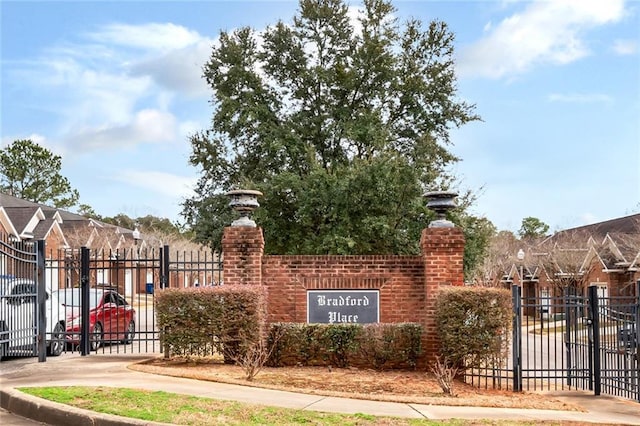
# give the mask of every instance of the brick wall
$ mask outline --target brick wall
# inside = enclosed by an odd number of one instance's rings
[[[267,286],[269,318],[271,322],[307,322],[307,290],[326,289],[334,289],[355,290],[360,289],[379,290],[380,322],[386,323],[401,322],[419,322],[422,316],[425,298],[424,287],[422,282],[423,268],[421,257],[411,256],[265,256],[263,260],[263,285]]]
[[[435,320],[435,308],[438,291],[444,287],[454,285],[459,286],[463,285],[463,266],[464,236],[462,230],[458,228],[428,228],[423,230],[420,243],[424,265],[424,285],[426,297],[425,302],[423,325],[424,329],[422,345],[425,353],[425,361],[429,362],[433,360],[439,349],[439,344]]]
[[[224,280],[226,284],[257,285],[261,285],[262,277],[262,261],[264,245],[263,233],[261,228],[243,227],[227,227],[224,232],[222,241],[223,251],[223,260]]]
[[[237,285],[265,285],[267,295],[268,317],[270,322],[307,322],[307,291],[320,289],[333,290],[379,290],[380,323],[413,322],[422,323],[425,329],[423,344],[425,352],[422,362],[432,360],[438,349],[437,336],[433,316],[437,294],[443,286],[463,285],[463,264],[464,236],[459,228],[427,228],[422,231],[421,244],[422,256],[396,256],[388,255],[366,256],[267,256],[263,255],[264,243],[262,229],[246,227],[227,227],[222,240],[224,258],[224,284]]]

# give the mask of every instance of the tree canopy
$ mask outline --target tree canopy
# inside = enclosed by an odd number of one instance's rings
[[[163,218],[151,215],[147,215],[142,217],[132,218],[122,212],[112,217],[98,217],[97,219],[103,222],[132,230],[138,228],[140,232],[147,233],[158,233],[168,235],[174,234],[188,237],[190,236],[190,232],[183,230],[180,225],[173,223],[167,218]]]
[[[234,220],[223,192],[233,188],[258,189],[264,193],[255,219],[265,230],[266,253],[326,254],[417,253],[420,230],[427,226],[429,214],[421,197],[426,189],[447,189],[452,179],[445,170],[458,159],[450,150],[450,129],[478,119],[474,105],[458,100],[454,64],[454,35],[444,22],[434,21],[426,25],[414,18],[400,24],[394,16],[395,9],[388,0],[365,0],[358,20],[351,20],[347,4],[341,0],[302,0],[291,24],[281,21],[259,33],[249,28],[221,32],[203,74],[213,93],[213,115],[211,128],[192,134],[190,163],[201,172],[194,197],[185,201],[182,213],[199,241],[219,248],[223,228]]]
[[[527,217],[522,220],[521,227],[518,232],[518,235],[523,239],[533,239],[542,237],[546,236],[546,235],[549,230],[549,226],[543,222],[539,219],[534,217]]]
[[[78,190],[72,188],[67,178],[61,175],[62,160],[60,156],[54,154],[49,150],[28,139],[23,140],[17,140],[0,151],[0,185],[3,191],[13,196],[37,203],[50,205],[57,208],[65,208],[74,206],[78,202],[79,196]]]

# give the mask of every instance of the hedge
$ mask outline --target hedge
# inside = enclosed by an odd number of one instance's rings
[[[452,287],[445,289],[439,293],[436,303],[436,314],[437,330],[441,345],[441,357],[456,366],[473,367],[481,365],[487,361],[504,355],[506,351],[511,324],[512,311],[511,296],[508,290],[494,288],[472,287]]]
[[[187,356],[205,356],[217,353],[222,354],[231,359],[246,349],[246,345],[251,344],[264,335],[265,301],[263,288],[252,286],[216,286],[179,289],[166,289],[157,292],[155,297],[157,321],[161,332],[163,345],[174,355]]]
[[[421,353],[421,345],[422,325],[414,323],[382,324],[318,324],[278,323],[271,326],[269,343],[275,346],[267,363],[271,366],[324,366],[345,367],[352,366],[381,369],[386,368],[414,368]]]

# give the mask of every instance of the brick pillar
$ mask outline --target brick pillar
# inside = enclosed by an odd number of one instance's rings
[[[423,336],[423,359],[428,363],[432,362],[439,353],[439,341],[437,333],[435,318],[435,306],[438,293],[441,288],[447,286],[460,286],[464,284],[463,272],[464,236],[463,232],[460,228],[450,227],[431,227],[423,230],[420,243],[424,261],[425,275],[425,316],[423,322],[425,332]]]
[[[224,285],[262,285],[262,260],[264,249],[264,241],[262,229],[257,227],[234,226],[225,228],[222,240]]]

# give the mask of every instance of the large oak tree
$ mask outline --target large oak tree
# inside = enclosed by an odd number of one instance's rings
[[[266,253],[326,254],[417,253],[420,230],[429,222],[422,194],[426,189],[445,189],[452,180],[446,173],[447,167],[458,160],[450,150],[450,129],[478,119],[474,106],[458,99],[454,66],[454,35],[443,21],[425,24],[414,18],[400,24],[390,1],[365,0],[358,20],[353,20],[344,0],[302,0],[291,24],[281,21],[259,33],[249,28],[221,32],[203,74],[213,93],[212,103],[214,110],[211,127],[191,136],[191,163],[201,171],[194,198],[185,200],[183,214],[200,241],[219,248],[222,230],[234,219],[223,192],[238,188],[257,189],[265,193],[255,219],[265,229]]]

